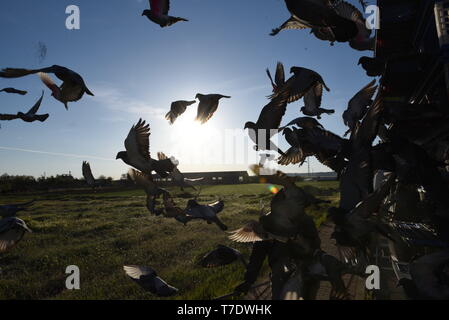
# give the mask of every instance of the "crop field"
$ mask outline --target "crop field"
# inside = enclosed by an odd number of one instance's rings
[[[179,290],[179,294],[169,299],[210,299],[232,292],[234,287],[243,280],[244,266],[238,263],[214,269],[205,269],[197,265],[198,259],[221,243],[238,249],[248,258],[252,245],[232,243],[216,225],[200,220],[191,221],[186,226],[173,219],[150,215],[145,206],[144,191],[132,190],[112,192],[94,192],[86,190],[81,192],[52,193],[21,196],[13,195],[1,196],[0,204],[14,203],[36,199],[35,205],[17,215],[32,229],[16,247],[0,256],[0,299],[159,299],[144,290],[128,278],[123,270],[123,265],[134,264],[152,266],[160,277]],[[269,211],[269,203],[272,197],[267,185],[259,184],[203,186],[198,199],[200,203],[212,202],[220,198],[225,201],[225,209],[219,214],[221,219],[228,227],[228,231],[237,229],[250,220],[259,219],[261,200],[265,207],[265,211]],[[302,182],[298,184],[316,196],[333,202],[307,212],[313,216],[318,225],[326,219],[327,208],[338,203],[338,182],[327,182]],[[65,288],[66,268],[69,264],[80,267],[81,290],[69,290]],[[176,203],[183,209],[192,195],[181,193],[179,189],[170,188]],[[268,267],[264,266],[264,274],[268,274]]]

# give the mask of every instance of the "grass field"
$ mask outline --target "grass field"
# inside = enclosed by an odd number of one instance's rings
[[[134,190],[124,192],[95,193],[91,192],[18,196],[1,196],[0,204],[13,203],[35,199],[39,200],[27,211],[19,215],[34,232],[27,235],[13,250],[0,255],[0,299],[158,299],[151,294],[144,291],[126,276],[122,268],[125,264],[138,264],[152,266],[165,281],[179,289],[179,294],[172,299],[209,299],[229,293],[243,278],[244,269],[240,263],[213,269],[203,269],[196,265],[197,259],[220,244],[229,245],[240,250],[248,257],[252,246],[246,244],[236,244],[227,239],[227,235],[214,224],[210,225],[203,221],[191,221],[186,227],[173,219],[151,216],[145,207],[144,191]],[[264,204],[267,211],[272,196],[265,184],[249,184],[245,185],[226,185],[202,187],[199,203],[213,202],[219,198],[225,200],[225,209],[220,215],[221,220],[233,231],[249,220],[258,218],[260,199]],[[339,196],[337,182],[306,182],[298,184],[315,195],[331,201],[334,206]],[[65,286],[65,268],[70,265],[78,265],[81,275],[81,290],[67,290]],[[325,218],[327,206],[308,211],[319,225]],[[175,202],[183,208],[189,198],[177,189],[170,189],[176,195]]]

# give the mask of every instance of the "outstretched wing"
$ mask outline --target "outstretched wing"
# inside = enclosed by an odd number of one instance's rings
[[[167,15],[170,7],[169,0],[149,0],[150,7],[152,12],[157,15]]]
[[[145,189],[146,191],[151,189],[152,188],[156,186],[153,182],[152,176],[141,172],[131,168],[128,172],[128,177],[138,185]]]
[[[264,129],[277,129],[281,125],[282,119],[285,114],[287,107],[287,102],[289,95],[288,91],[283,91],[281,94],[275,97],[265,106],[263,108],[260,113],[259,117],[256,124],[257,128]]]
[[[40,72],[38,75],[41,80],[52,92],[52,93],[56,98],[60,93],[60,88],[58,87],[47,73]]]
[[[14,120],[20,118],[16,115],[8,114],[0,114],[0,120],[6,120],[4,121]]]
[[[42,94],[40,98],[35,104],[27,113],[28,115],[32,115],[36,114],[40,106],[43,99],[44,93],[44,91],[42,91]]]
[[[93,185],[95,184],[95,180],[92,173],[89,162],[83,161],[82,168],[82,173],[84,178],[89,185]]]
[[[290,187],[295,186],[295,183],[293,179],[289,177],[284,173],[280,171],[277,171],[272,174],[268,175],[262,175],[262,174],[261,170],[264,169],[263,166],[257,165],[253,165],[249,167],[253,172],[255,174],[261,178],[261,182],[272,184],[281,185],[285,187]]]
[[[265,235],[262,227],[259,222],[255,221],[251,221],[243,227],[239,229],[229,232],[231,234],[228,238],[233,241],[242,243],[246,243],[262,241],[268,238]]]
[[[149,125],[143,119],[139,119],[138,123],[132,127],[125,141],[125,146],[127,153],[133,156],[143,157],[144,159],[149,160],[150,158],[149,143],[150,129]]]
[[[367,85],[363,88],[351,98],[348,104],[348,109],[351,110],[351,109],[358,110],[363,107],[369,106],[372,102],[372,99],[374,94],[377,89],[377,86],[375,86],[376,80],[373,80]],[[359,120],[361,119],[356,119]]]
[[[301,21],[293,17],[290,18],[279,27],[274,29],[273,28],[270,34],[272,36],[278,35],[277,34],[282,31],[285,30],[299,29],[299,30],[308,28],[312,27],[307,23],[303,21]]]

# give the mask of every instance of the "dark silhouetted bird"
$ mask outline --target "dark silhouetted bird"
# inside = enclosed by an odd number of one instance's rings
[[[409,266],[410,274],[412,279],[408,279],[404,278],[399,280],[399,285],[402,285],[406,294],[410,299],[419,300],[449,300],[449,250],[444,250],[423,256],[412,262]]]
[[[26,122],[32,122],[37,121],[44,122],[49,116],[49,114],[37,115],[36,113],[39,109],[43,99],[44,92],[42,92],[42,94],[40,98],[35,104],[27,113],[19,112],[15,115],[0,114],[0,120],[11,120],[20,119]]]
[[[343,42],[348,41],[357,35],[358,31],[356,23],[346,18],[339,15],[333,6],[328,1],[322,0],[304,0],[300,1],[294,0],[285,0],[286,5],[292,16],[284,25],[288,26],[289,22],[292,18],[303,24],[306,27],[312,28],[329,27],[335,36],[336,41]],[[297,23],[295,28],[300,28]],[[274,29],[272,33],[276,33]]]
[[[159,277],[154,269],[144,266],[131,265],[122,267],[128,276],[145,290],[157,296],[162,297],[169,297],[174,295],[178,293],[178,289],[167,284],[164,280]]]
[[[373,77],[381,76],[384,72],[386,67],[386,62],[383,58],[379,57],[374,58],[368,57],[361,57],[359,60],[358,65],[361,65],[366,72],[367,75]]]
[[[336,110],[330,109],[321,108],[322,93],[323,87],[321,83],[318,83],[308,91],[304,96],[304,107],[301,108],[301,112],[305,115],[310,116],[315,116],[319,119],[321,119],[321,114],[325,113],[326,114],[334,114]]]
[[[223,224],[220,220],[217,215],[219,213],[223,210],[224,206],[224,201],[220,200],[210,204],[204,205],[199,204],[196,200],[192,199],[188,201],[186,209],[184,211],[187,218],[187,222],[194,219],[202,219],[209,223],[214,223],[222,230],[227,230],[227,226]]]
[[[189,187],[195,190],[197,190],[193,185],[188,182],[193,182],[200,181],[204,179],[204,177],[198,178],[193,179],[185,178],[184,174],[178,169],[178,165],[175,165],[174,169],[173,170],[170,174],[170,176],[173,180],[174,183],[180,187],[183,192],[185,187]],[[158,159],[160,160],[164,160],[169,158],[162,152],[158,152]]]
[[[350,99],[347,109],[344,111],[342,116],[344,121],[344,124],[350,128],[345,134],[346,135],[351,132],[355,128],[356,124],[364,117],[367,111],[369,106],[373,103],[372,99],[377,88],[375,85],[376,81],[373,80]]]
[[[286,111],[289,92],[284,90],[281,94],[273,98],[267,105],[263,107],[256,123],[252,122],[246,122],[244,128],[244,129],[248,129],[249,138],[255,143],[255,150],[270,150],[279,152],[281,154],[285,153],[277,147],[270,139],[276,134],[277,134],[283,117]]]
[[[223,98],[231,98],[230,96],[226,96],[219,94],[212,94],[204,95],[198,93],[195,98],[199,100],[198,109],[196,120],[203,124],[207,122],[211,118],[218,108],[219,100]]]
[[[16,217],[8,217],[0,220],[0,253],[7,251],[16,245],[23,237],[26,232],[32,232],[28,227],[24,221]]]
[[[31,200],[31,201],[25,203],[15,204],[4,205],[0,205],[0,216],[4,218],[16,216],[17,212],[27,210],[27,207],[31,205],[35,202],[35,200]]]
[[[151,175],[153,170],[162,177],[167,177],[171,171],[172,172],[175,167],[176,160],[174,158],[162,160],[156,160],[151,158],[149,148],[150,144],[149,143],[150,129],[149,125],[141,119],[139,119],[138,123],[132,127],[124,143],[126,151],[122,151],[117,154],[116,159],[122,159],[127,164],[137,169],[146,174]]]
[[[39,69],[29,69],[9,68],[3,69],[0,73],[0,77],[7,78],[16,78],[38,73],[41,79],[44,83],[52,92],[52,96],[57,100],[63,103],[66,109],[68,109],[67,103],[77,101],[81,99],[85,93],[92,96],[94,95],[87,87],[82,77],[77,73],[67,68],[56,65],[50,67]],[[62,84],[59,88],[48,75],[48,73],[54,73],[57,78],[64,82]]]
[[[146,194],[146,206],[150,213],[155,215],[159,215],[163,212],[156,208],[157,204],[157,199],[163,194],[168,193],[167,191],[159,187],[153,180],[152,176],[143,173],[133,169],[128,170],[128,177],[138,185],[143,188]]]
[[[13,94],[26,95],[27,93],[27,91],[24,91],[13,88],[3,88],[5,89],[1,89],[0,92],[13,93]]]
[[[147,9],[143,11],[142,16],[146,16],[148,19],[162,27],[160,28],[170,26],[180,21],[189,21],[183,18],[170,16],[169,17],[168,13],[170,9],[170,0],[149,0],[151,10]]]
[[[295,125],[302,128],[312,129],[317,127],[323,129],[325,128],[315,119],[310,117],[299,117],[289,122],[288,124],[281,128],[279,129],[283,129],[290,126]]]
[[[91,168],[89,163],[85,161],[83,161],[82,166],[82,174],[85,180],[90,187],[95,188],[97,184],[97,183],[92,173]]]
[[[246,268],[247,262],[241,253],[237,250],[224,245],[219,244],[217,248],[210,252],[205,255],[201,259],[198,263],[201,267],[210,268],[218,267],[230,264],[236,261],[241,261]]]
[[[177,118],[181,115],[186,111],[187,107],[197,102],[195,101],[186,101],[182,100],[180,101],[176,101],[171,104],[170,111],[165,115],[165,119],[167,119],[171,125],[172,124],[173,124]]]

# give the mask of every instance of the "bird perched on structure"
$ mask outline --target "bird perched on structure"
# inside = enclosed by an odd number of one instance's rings
[[[294,29],[317,28],[322,28],[329,27],[334,35],[336,40],[336,41],[343,42],[348,41],[356,36],[358,32],[357,26],[355,22],[339,15],[334,8],[330,5],[328,1],[322,0],[305,0],[301,1],[291,0],[285,0],[286,5],[292,16],[279,28],[273,30],[271,35],[274,35],[283,29]]]
[[[29,69],[9,68],[3,69],[0,73],[0,77],[7,78],[16,78],[38,73],[41,79],[44,83],[52,92],[52,96],[57,100],[63,103],[66,109],[68,109],[68,102],[79,101],[85,93],[92,96],[94,95],[87,87],[82,77],[77,73],[65,67],[54,65],[50,67],[38,69]],[[54,73],[57,78],[64,82],[62,84],[59,88],[48,75],[48,73]]]
[[[189,187],[195,190],[197,190],[194,186],[189,183],[189,182],[193,182],[200,181],[204,179],[204,177],[193,179],[185,178],[184,174],[178,169],[178,165],[175,165],[175,166],[171,173],[170,172],[170,176],[173,180],[181,189],[183,192],[185,187]],[[162,152],[158,152],[158,159],[161,160],[165,160],[169,158]]]
[[[45,114],[39,115],[36,114],[38,111],[42,102],[44,93],[43,91],[42,94],[40,98],[35,104],[27,113],[19,112],[16,115],[0,114],[0,120],[11,120],[20,119],[25,122],[32,122],[37,121],[44,122],[49,116],[49,114]]]
[[[23,237],[26,232],[32,232],[28,227],[24,221],[16,217],[10,216],[0,220],[0,252],[6,252],[17,244]]]
[[[82,173],[84,178],[88,185],[94,189],[97,185],[97,183],[92,173],[91,168],[89,163],[85,161],[83,161],[82,166]]]
[[[0,205],[0,216],[4,218],[8,217],[12,217],[16,216],[17,212],[22,211],[26,211],[29,206],[33,204],[34,204],[35,200],[31,200],[31,201],[24,203],[16,204],[4,205]]]
[[[117,154],[116,159],[122,159],[127,164],[137,169],[146,174],[151,175],[153,170],[162,177],[166,177],[174,170],[177,161],[173,158],[162,160],[156,160],[151,158],[149,148],[150,144],[149,143],[150,130],[149,125],[141,119],[139,119],[138,123],[132,127],[124,143],[126,151],[122,151]]]
[[[232,97],[219,94],[212,94],[204,95],[198,93],[195,98],[199,100],[197,115],[196,120],[202,124],[206,123],[214,114],[218,108],[219,100],[223,98],[230,98]]]
[[[372,99],[377,89],[376,81],[374,80],[364,87],[358,92],[349,100],[347,109],[344,111],[342,116],[344,121],[344,124],[350,128],[345,134],[345,136],[353,130],[358,122],[364,117],[367,111],[369,106],[373,103]]]
[[[142,16],[146,16],[148,19],[157,24],[162,28],[165,27],[170,26],[180,21],[188,21],[187,19],[178,17],[169,16],[168,13],[170,9],[170,0],[149,0],[150,10],[147,9],[142,12]]]
[[[186,209],[184,211],[186,215],[186,223],[191,220],[196,219],[202,219],[209,223],[214,223],[222,230],[227,230],[227,226],[221,222],[217,215],[219,213],[223,210],[224,206],[224,201],[220,200],[210,204],[204,205],[199,204],[194,198],[188,201]]]
[[[126,274],[135,282],[139,285],[145,290],[157,296],[162,297],[169,297],[174,295],[178,293],[178,289],[168,284],[162,279],[159,277],[154,269],[144,266],[131,265],[125,266],[123,268]]]
[[[13,88],[3,88],[5,89],[1,89],[0,92],[12,93],[13,94],[26,95],[27,93],[27,91],[24,91]]]
[[[177,118],[181,115],[186,111],[187,107],[197,102],[195,101],[186,101],[182,100],[180,101],[176,101],[171,104],[170,111],[165,115],[165,119],[167,119],[171,125],[172,124],[173,124]]]
[[[245,259],[241,253],[237,250],[224,245],[218,245],[217,248],[208,253],[202,257],[198,264],[206,268],[212,268],[227,265],[232,263],[236,261],[241,261],[246,268],[247,264]]]

